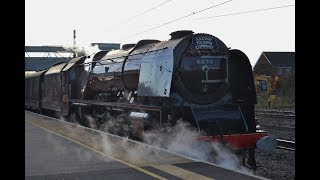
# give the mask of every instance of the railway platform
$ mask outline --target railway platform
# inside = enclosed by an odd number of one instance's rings
[[[106,133],[94,130],[59,120],[30,112],[25,111],[25,179],[31,180],[40,179],[131,179],[217,179],[221,180],[228,179],[246,180],[263,179],[264,178],[249,174],[245,174],[195,160],[191,158],[180,156],[176,154],[172,154],[150,146]]]

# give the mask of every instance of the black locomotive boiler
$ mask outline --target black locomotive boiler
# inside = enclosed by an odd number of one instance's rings
[[[180,119],[190,124],[191,127],[199,133],[197,140],[201,141],[212,142],[220,141],[225,143],[235,150],[240,151],[249,150],[249,164],[255,168],[254,150],[257,146],[257,142],[263,146],[272,146],[272,139],[264,132],[257,131],[254,110],[254,104],[256,104],[256,93],[250,61],[242,51],[228,48],[220,39],[209,34],[195,34],[191,31],[177,31],[171,33],[171,39],[164,41],[149,39],[140,41],[135,44],[124,44],[121,49],[109,51],[101,51],[90,57],[85,56],[76,58],[68,62],[56,65],[47,70],[38,72],[34,74],[26,75],[26,107],[41,112],[58,112],[65,116],[76,114],[83,125],[90,126],[88,115],[97,126],[110,120],[114,126],[108,130],[121,135],[137,138],[142,138],[144,133],[149,130],[159,130],[165,133],[167,129],[175,126]]]

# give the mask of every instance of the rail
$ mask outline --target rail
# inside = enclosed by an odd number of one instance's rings
[[[268,113],[256,113],[256,115],[260,115],[265,116],[276,118],[282,118],[291,119],[295,119],[295,115],[288,115],[282,114]]]
[[[280,128],[284,128],[288,129],[295,130],[295,127],[287,126],[274,125],[270,124],[259,123],[261,127],[262,126],[273,127]]]
[[[277,148],[280,149],[288,150],[291,151],[295,151],[295,142],[293,141],[285,140],[281,139],[277,139],[278,144]]]
[[[282,110],[268,109],[255,109],[256,112],[260,112],[271,113],[275,113],[290,114],[295,114],[295,111],[288,111]]]

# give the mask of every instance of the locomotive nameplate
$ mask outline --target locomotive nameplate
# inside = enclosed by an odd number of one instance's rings
[[[218,48],[218,44],[216,42],[215,38],[209,35],[197,35],[192,38],[192,42],[190,46],[190,49],[194,51],[195,50],[204,49],[208,49],[217,50]]]
[[[169,97],[170,93],[171,84],[173,68],[173,50],[168,48],[163,50],[155,51],[147,53],[142,57],[139,77],[138,92],[137,91],[138,96],[142,96],[165,97]]]

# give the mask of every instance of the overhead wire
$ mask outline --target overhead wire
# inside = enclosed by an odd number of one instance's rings
[[[283,8],[294,6],[296,5],[286,5],[284,6],[271,7],[269,8],[257,9],[253,10],[240,12],[225,14],[219,15],[208,17],[198,18],[193,20],[198,20],[207,19],[220,17],[229,16],[243,14],[251,13],[255,12],[264,11]]]
[[[258,9],[248,11],[238,12],[226,14],[219,15],[208,17],[194,19],[194,20],[198,20],[214,18],[222,17],[226,16],[230,16],[244,14],[257,12],[262,11],[264,11],[276,9],[285,8],[294,6],[296,5],[286,5],[282,6],[272,7],[268,8]],[[158,26],[151,29],[144,31],[140,33],[135,34],[131,36],[126,37],[128,38],[133,37],[136,35],[141,34],[150,30],[151,30],[155,29],[164,25],[165,24],[158,25],[160,24],[152,24],[148,25],[144,25],[147,26],[153,26],[157,25]],[[134,26],[137,27],[144,27],[142,26]],[[188,16],[190,16],[189,14]]]
[[[144,14],[153,10],[173,0],[168,0],[156,6],[152,7],[152,8],[141,13],[132,17],[133,18],[129,20],[129,21]]]
[[[272,7],[269,8],[257,9],[246,11],[232,13],[224,14],[208,17],[198,18],[197,18],[193,20],[198,20],[214,18],[222,17],[226,16],[230,16],[244,14],[252,13],[262,11],[272,10],[277,9],[291,7],[296,5],[286,5],[282,6]],[[133,27],[138,27],[153,26],[160,25],[158,24],[151,24],[147,25],[139,26],[135,26]]]
[[[176,19],[162,24],[153,28],[147,30],[131,35],[126,38],[129,38],[134,37],[143,33],[148,32],[161,27],[172,23],[188,17],[199,13],[213,8],[216,7],[217,7],[224,4],[231,2],[233,0],[229,0],[209,7],[198,11],[192,13]]]
[[[151,8],[147,10],[142,12],[142,13],[136,15],[125,21],[127,22],[127,23],[138,17],[147,13],[151,11],[156,9],[157,8],[166,4],[174,0],[168,0],[164,2]],[[123,24],[126,22],[121,22],[123,23],[118,23],[120,24],[124,25]]]

